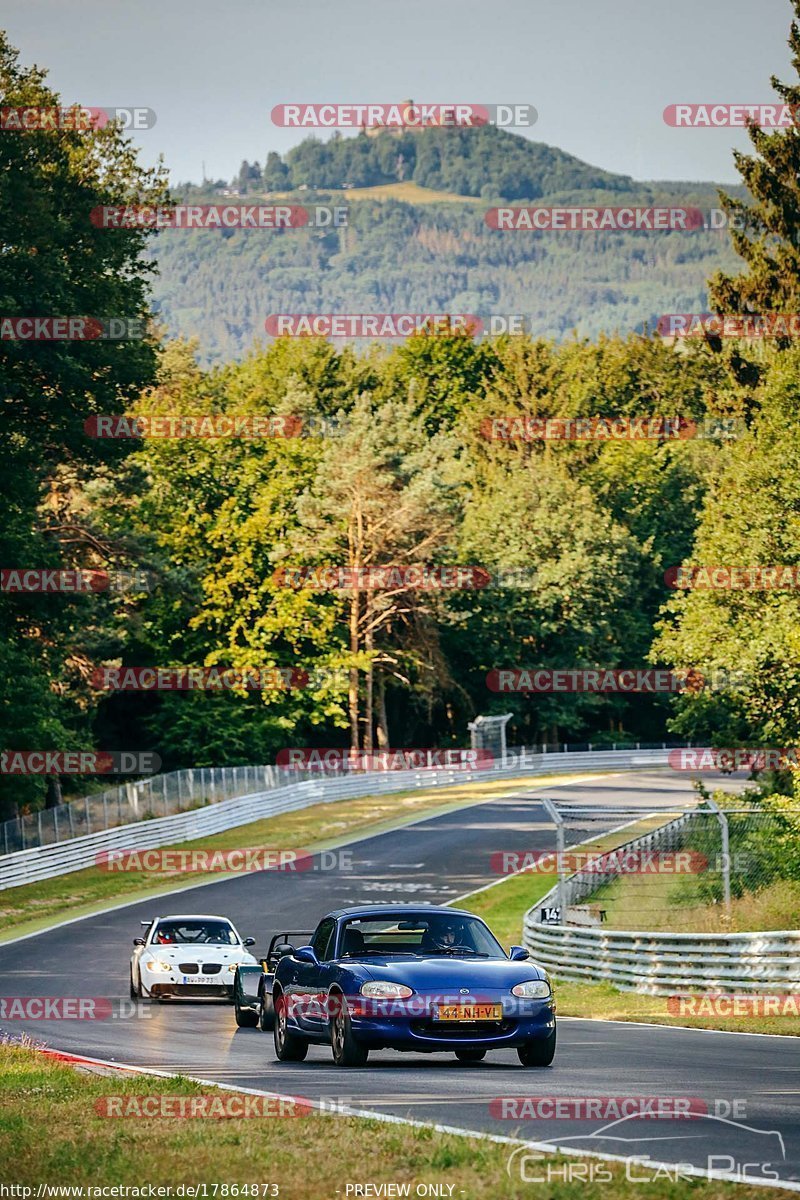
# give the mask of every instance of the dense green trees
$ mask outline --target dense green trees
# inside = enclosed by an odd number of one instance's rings
[[[800,730],[800,594],[786,573],[782,586],[750,587],[733,579],[733,587],[680,589],[669,604],[656,650],[681,667],[701,663],[726,681],[711,693],[684,699],[674,728],[697,739],[727,739],[728,743],[794,747]],[[764,370],[757,411],[747,432],[722,452],[686,565],[722,568],[731,573],[738,568],[800,567],[800,517],[798,513],[798,481],[800,469],[800,353],[795,349],[758,355]]]
[[[148,282],[153,269],[140,257],[146,235],[138,230],[105,231],[92,226],[90,210],[106,203],[159,201],[166,195],[162,178],[138,167],[131,145],[114,126],[80,131],[72,121],[54,129],[4,133],[0,140],[0,302],[3,316],[77,316],[138,318],[145,325],[149,316]],[[3,340],[0,361],[0,402],[3,406],[0,559],[4,567],[109,567],[117,550],[95,536],[90,508],[83,498],[92,481],[110,477],[120,459],[120,445],[88,438],[82,426],[91,414],[121,411],[153,377],[157,360],[153,339],[131,341],[92,340],[83,342]],[[91,744],[87,667],[97,635],[96,620],[105,603],[96,596],[32,595],[4,592],[0,594],[0,620],[3,630],[0,746],[7,748],[75,748]],[[60,104],[38,69],[24,69],[4,35],[0,33],[0,87],[5,107],[36,106],[52,111]],[[12,805],[41,795],[41,781],[0,776],[0,804]]]
[[[148,440],[125,466],[129,478],[104,519],[124,523],[163,582],[140,603],[110,662],[221,666],[258,670],[295,665],[329,672],[310,689],[267,688],[254,700],[253,695],[116,697],[101,704],[101,712],[126,737],[144,726],[170,764],[208,760],[205,741],[232,760],[270,756],[283,745],[350,741],[355,745],[458,743],[475,711],[513,710],[515,739],[662,737],[668,701],[565,695],[549,697],[497,696],[486,683],[490,670],[507,667],[646,667],[657,611],[670,594],[663,573],[687,554],[706,487],[722,451],[717,441],[501,443],[484,437],[487,417],[678,415],[700,419],[728,378],[724,367],[705,348],[687,355],[640,336],[558,346],[517,337],[483,343],[454,333],[414,337],[396,349],[357,356],[315,339],[282,339],[239,365],[202,373],[185,348],[171,347],[158,386],[139,401],[137,413],[294,414],[312,435],[284,439]],[[447,565],[480,565],[503,585],[474,590],[286,587],[285,571],[324,566]]]
[[[653,652],[679,665],[700,661],[730,677],[730,685],[682,699],[674,725],[676,731],[711,740],[786,748],[795,747],[800,733],[800,607],[792,573],[798,566],[798,434],[800,430],[799,356],[796,346],[743,341],[726,348],[712,338],[717,360],[724,362],[730,385],[718,393],[730,412],[740,417],[744,432],[719,457],[687,564],[731,570],[755,568],[789,568],[772,576],[782,581],[777,587],[762,573],[754,587],[733,579],[730,587],[679,590],[667,607]],[[800,301],[798,170],[800,163],[800,134],[794,125],[771,134],[751,125],[752,155],[734,155],[748,194],[746,201],[721,195],[722,203],[733,223],[731,239],[746,268],[734,276],[719,271],[710,281],[710,298],[717,312],[797,314]],[[789,43],[796,72],[800,75],[800,3],[795,0]],[[795,107],[800,103],[800,85],[784,85],[773,76],[772,84],[782,101]]]

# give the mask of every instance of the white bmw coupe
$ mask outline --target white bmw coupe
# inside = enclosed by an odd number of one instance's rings
[[[253,937],[242,939],[233,924],[225,917],[192,914],[159,917],[143,923],[147,928],[145,935],[133,939],[135,948],[130,960],[130,993],[132,998],[207,997],[232,998],[235,971],[238,965],[257,965],[257,961],[245,948],[256,944]]]

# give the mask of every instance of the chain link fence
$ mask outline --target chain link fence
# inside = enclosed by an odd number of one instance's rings
[[[800,895],[800,808],[725,804],[721,808],[712,798],[696,805],[646,812],[610,807],[581,807],[548,800],[545,807],[556,829],[557,852],[528,867],[558,876],[558,881],[532,912],[532,919],[542,925],[601,926],[608,930],[692,932],[787,927],[787,915],[795,911]]]
[[[78,837],[136,822],[180,813],[297,780],[298,772],[272,766],[238,766],[240,767],[187,769],[133,781],[55,807],[24,815],[0,825],[0,852],[6,854],[34,847],[52,845]]]

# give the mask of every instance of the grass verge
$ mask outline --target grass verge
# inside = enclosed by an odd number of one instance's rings
[[[681,1011],[679,1002],[673,1002],[679,1011],[673,1013],[666,1004],[670,998],[630,992],[622,992],[607,983],[587,983],[576,981],[556,980],[557,1013],[562,1016],[591,1017],[617,1021],[640,1022],[736,1032],[776,1034],[800,1036],[800,996],[794,997],[794,1011],[799,1015],[771,1016],[701,1016]],[[696,999],[701,1011],[705,999],[701,996]]]
[[[585,772],[579,776],[561,775],[523,777],[463,784],[445,788],[435,787],[315,805],[298,811],[268,818],[194,841],[177,843],[168,848],[224,850],[263,847],[316,852],[338,846],[357,836],[376,834],[469,804],[489,800],[513,790],[545,787],[553,783],[587,777]],[[189,876],[172,873],[109,872],[96,866],[46,880],[0,891],[0,943],[12,937],[39,931],[58,921],[86,915],[103,908],[169,893],[182,886],[189,887],[207,880],[223,878],[225,874],[193,873]]]
[[[531,1195],[531,1184],[510,1176],[505,1166],[514,1147],[420,1128],[316,1112],[295,1119],[249,1118],[104,1117],[97,1112],[112,1098],[216,1096],[223,1104],[232,1095],[185,1079],[160,1079],[146,1076],[86,1074],[24,1046],[0,1042],[0,1158],[4,1183],[31,1188],[35,1198],[39,1185],[145,1187],[170,1187],[173,1198],[179,1185],[207,1185],[207,1197],[279,1195],[284,1200],[335,1200],[346,1195],[347,1184],[373,1184],[367,1195],[380,1195],[374,1184],[410,1185],[407,1194],[414,1196],[418,1185],[440,1184],[440,1194],[479,1200],[503,1200]],[[584,1170],[580,1193],[595,1200],[639,1198],[641,1185],[626,1178],[624,1164],[551,1156],[534,1164],[539,1177],[553,1176],[546,1195],[554,1200],[575,1196],[576,1184],[564,1179],[565,1163]],[[763,1200],[781,1195],[779,1189],[715,1181],[655,1178],[646,1180],[649,1200],[682,1200],[688,1187],[702,1200]],[[633,1174],[646,1177],[649,1173],[639,1166]],[[259,1190],[242,1192],[243,1183]],[[593,1180],[589,1172],[603,1172]]]

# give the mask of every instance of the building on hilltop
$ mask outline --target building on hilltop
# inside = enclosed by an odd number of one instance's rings
[[[406,132],[418,133],[426,129],[436,127],[453,128],[457,127],[455,106],[441,106],[438,117],[424,121],[410,122],[406,124],[388,124],[362,125],[362,131],[369,137],[376,137],[386,133],[397,138]],[[397,106],[401,114],[410,108],[414,108],[414,102],[410,99],[401,101]],[[472,120],[465,124],[469,127],[486,122],[473,114]]]

